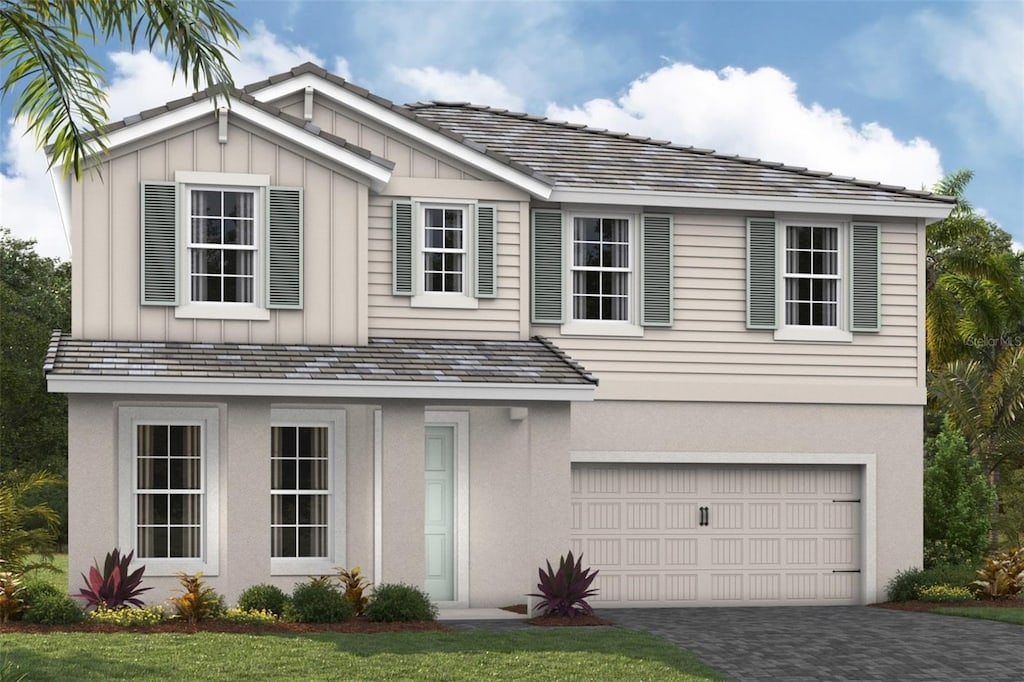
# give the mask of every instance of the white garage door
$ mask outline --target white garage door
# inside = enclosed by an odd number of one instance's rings
[[[591,603],[596,606],[672,606],[819,604],[857,604],[860,597],[860,559],[861,491],[859,466],[727,466],[574,464],[572,469],[573,551],[584,555],[584,565],[600,570],[594,585],[601,591]]]

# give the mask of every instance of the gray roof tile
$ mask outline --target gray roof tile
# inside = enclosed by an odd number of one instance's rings
[[[54,376],[143,376],[169,378],[189,377],[288,380],[421,382],[425,381],[549,385],[596,385],[598,380],[542,336],[523,341],[418,339],[372,339],[367,346],[344,346],[233,344],[77,340],[56,329],[51,338],[43,373]]]

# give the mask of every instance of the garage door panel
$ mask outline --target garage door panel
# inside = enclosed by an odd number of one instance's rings
[[[593,603],[616,606],[647,605],[858,603],[860,584],[860,476],[857,467],[769,466],[764,467],[669,465],[574,465],[572,550],[584,556],[584,563],[600,571],[595,585],[600,591]]]

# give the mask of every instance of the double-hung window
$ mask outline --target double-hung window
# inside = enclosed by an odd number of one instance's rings
[[[270,540],[272,573],[281,575],[329,572],[333,566],[344,563],[345,537],[345,501],[344,412],[339,410],[315,409],[272,409],[270,453]]]
[[[631,226],[629,218],[617,218],[590,216],[574,216],[573,221],[572,250],[572,320],[629,322],[631,318],[632,264]]]
[[[495,298],[497,294],[497,206],[469,200],[414,199],[393,201],[393,295],[411,297],[410,306],[417,307],[459,308],[474,309],[479,307],[479,299]]]
[[[153,575],[172,575],[178,571],[194,572],[199,571],[212,575],[217,573],[218,538],[217,488],[218,412],[216,408],[171,407],[159,408],[125,406],[119,409],[119,482],[121,507],[124,511],[119,529],[119,544],[126,551],[131,548]]]
[[[173,182],[143,182],[141,188],[141,304],[173,307],[176,318],[269,320],[271,309],[302,309],[303,193],[300,187],[278,187],[270,185],[270,175],[178,171]]]
[[[833,219],[798,216],[782,216],[774,218],[752,218],[747,220],[747,328],[774,330],[774,339],[784,341],[851,341],[856,332],[877,332],[880,328],[880,225],[841,218]]]

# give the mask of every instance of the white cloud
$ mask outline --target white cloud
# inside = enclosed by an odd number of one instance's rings
[[[36,148],[34,137],[24,136],[25,126],[22,121],[9,121],[6,139],[0,140],[3,171],[0,175],[0,224],[10,228],[17,238],[37,240],[36,252],[48,257],[70,258],[68,246],[60,220],[42,151]],[[116,120],[190,94],[192,90],[179,75],[175,79],[171,61],[147,51],[137,53],[117,52],[110,54],[113,67],[107,88],[109,120]],[[258,23],[250,36],[242,41],[236,58],[228,60],[236,84],[243,86],[289,69],[305,61],[321,62],[319,57],[304,47],[285,43]],[[336,67],[344,66],[342,75],[347,77],[347,62],[339,56],[334,63]]]
[[[1024,252],[1024,243],[1015,241],[1013,241],[1012,246],[1013,250],[1017,252]]]
[[[1018,2],[989,2],[975,4],[968,16],[954,17],[926,10],[917,15],[916,19],[921,31],[928,57],[936,70],[946,79],[965,85],[979,95],[989,112],[1018,146],[1024,143],[1024,38],[1024,5]]]
[[[801,102],[794,81],[774,68],[761,68],[751,73],[731,66],[718,73],[678,62],[635,80],[619,100],[596,99],[571,109],[549,104],[547,116],[610,129],[668,139],[678,144],[712,148],[722,153],[744,155],[914,188],[929,187],[943,175],[938,151],[929,141],[919,138],[903,141],[876,121],[857,126],[839,110]]]
[[[502,83],[491,76],[481,73],[474,69],[467,73],[443,70],[432,67],[416,68],[402,68],[392,67],[391,72],[395,80],[412,88],[422,100],[464,101],[515,110],[521,110],[524,104],[522,99],[514,94]]]

